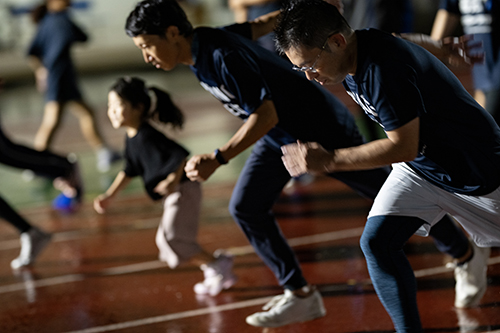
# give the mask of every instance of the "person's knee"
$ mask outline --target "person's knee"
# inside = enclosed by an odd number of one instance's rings
[[[60,122],[62,115],[62,111],[63,105],[57,102],[48,102],[45,107],[44,111],[44,115],[42,121],[42,126],[55,128],[56,127],[57,127]]]
[[[233,195],[230,200],[228,210],[232,217],[237,220],[240,214],[242,213],[243,205],[241,202],[241,200],[237,199],[234,194]]]
[[[231,198],[228,209],[231,215],[238,225],[244,229],[252,229],[264,227],[274,219],[274,216],[269,205],[260,201],[250,200],[246,200],[240,196],[236,195]]]
[[[251,195],[242,191],[235,189],[231,197],[229,204],[229,211],[233,218],[238,219],[245,219],[251,216],[256,214],[260,206],[257,200],[250,200]]]
[[[400,251],[406,242],[425,222],[419,218],[410,216],[376,216],[368,218],[364,231],[360,240],[360,244],[363,252],[366,256],[381,254],[389,252]]]
[[[368,227],[374,223],[371,217],[367,222],[364,230],[360,239],[360,246],[365,257],[368,258],[374,257],[376,252],[381,250],[384,245],[380,240],[380,237],[378,237],[375,228]]]
[[[232,217],[240,224],[246,223],[243,221],[251,221],[256,219],[257,215],[249,203],[243,200],[239,200],[233,197],[230,201],[228,209]]]
[[[396,219],[390,216],[375,216],[368,219],[364,230],[360,240],[360,245],[365,257],[373,257],[379,254],[388,252],[395,247],[392,241],[393,237],[391,237],[394,231],[390,224]]]

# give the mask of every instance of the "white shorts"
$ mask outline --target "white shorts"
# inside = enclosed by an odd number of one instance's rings
[[[404,163],[393,164],[393,170],[379,192],[369,213],[369,217],[385,215],[418,217],[426,222],[416,233],[418,235],[427,236],[431,227],[443,218],[447,213],[454,217],[466,230],[477,245],[481,247],[500,246],[500,187],[493,192],[483,196],[473,196],[447,192],[430,183],[418,175]]]

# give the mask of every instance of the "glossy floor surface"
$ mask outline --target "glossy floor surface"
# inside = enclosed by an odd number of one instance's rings
[[[257,311],[274,295],[281,293],[274,276],[255,254],[227,211],[227,205],[235,180],[248,152],[219,170],[203,187],[204,197],[199,235],[200,244],[208,250],[225,249],[235,255],[235,272],[239,279],[235,286],[214,297],[197,297],[191,289],[203,277],[198,267],[184,265],[173,271],[158,261],[154,237],[162,210],[161,205],[152,202],[144,195],[140,182],[134,182],[105,215],[98,215],[92,210],[91,200],[108,186],[121,165],[117,165],[105,174],[96,172],[94,153],[83,140],[73,117],[67,116],[53,148],[62,153],[76,152],[82,166],[86,189],[85,200],[81,209],[72,214],[61,214],[51,209],[50,202],[56,193],[42,179],[27,180],[23,171],[2,167],[0,171],[0,193],[16,207],[34,225],[54,234],[53,240],[32,267],[16,271],[10,270],[10,261],[19,254],[19,241],[17,231],[6,223],[0,223],[0,332],[124,332],[215,333],[394,332],[390,319],[375,294],[358,244],[370,203],[336,180],[320,177],[293,184],[284,191],[275,209],[282,230],[295,250],[307,280],[318,287],[324,299],[327,315],[314,321],[270,329],[256,328],[245,324],[245,317]],[[488,270],[488,287],[479,307],[466,310],[454,309],[454,273],[445,267],[448,258],[438,252],[430,239],[413,236],[405,248],[418,280],[418,301],[425,332],[500,332],[500,250],[492,249]],[[186,114],[187,121],[185,131],[171,134],[194,153],[210,152],[230,137],[241,124],[200,87],[191,74],[185,71],[170,73],[141,71],[133,73],[171,92]],[[41,100],[29,83],[9,86],[0,98],[3,128],[14,140],[30,144],[41,118]],[[111,146],[121,149],[124,132],[112,130],[105,116],[107,87],[122,73],[108,73],[97,76],[85,76],[82,83],[91,103],[95,106],[101,129]],[[340,89],[332,89],[352,108],[352,103]]]

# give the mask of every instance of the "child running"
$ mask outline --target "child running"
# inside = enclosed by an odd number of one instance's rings
[[[170,268],[176,268],[180,263],[189,262],[200,266],[204,274],[204,281],[196,284],[193,291],[198,294],[217,295],[221,290],[230,288],[236,281],[236,277],[232,272],[233,260],[231,256],[216,252],[213,256],[202,250],[196,239],[197,235],[201,202],[201,186],[199,182],[189,180],[184,173],[184,168],[189,151],[154,128],[149,122],[169,124],[174,128],[182,128],[184,116],[165,91],[155,88],[147,88],[144,81],[138,78],[125,77],[117,80],[108,94],[108,116],[115,129],[126,128],[125,166],[105,193],[98,196],[94,201],[94,209],[102,215],[119,191],[125,188],[134,176],[142,176],[147,194],[154,200],[164,199],[164,213],[156,235],[156,243],[159,249],[159,259],[167,263]],[[155,99],[153,104],[149,92],[154,94]]]

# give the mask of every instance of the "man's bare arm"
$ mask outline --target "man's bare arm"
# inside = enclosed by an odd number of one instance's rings
[[[246,121],[230,139],[227,143],[220,147],[220,156],[226,161],[228,161],[245,150],[269,132],[279,121],[274,104],[271,100],[266,100],[259,108],[252,113]],[[187,163],[185,169],[186,175],[193,181],[203,181],[209,178],[221,164],[216,158],[214,153],[193,156]]]
[[[299,143],[287,145],[282,147],[283,155],[283,161],[291,176],[295,177],[307,172],[318,173],[327,173],[341,171],[349,171],[371,169],[400,162],[411,161],[417,156],[419,143],[419,117],[395,130],[387,132],[388,138],[373,141],[359,146],[340,149],[333,151],[327,151],[317,143]]]

